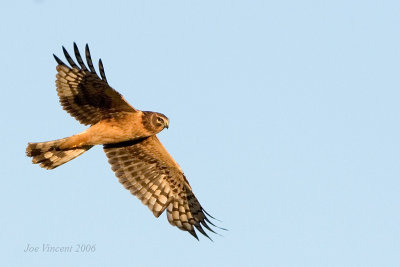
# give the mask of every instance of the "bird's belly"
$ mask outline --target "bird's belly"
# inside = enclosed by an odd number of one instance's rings
[[[123,123],[120,121],[104,121],[94,125],[85,131],[88,137],[88,144],[92,145],[105,144],[117,143],[135,139],[142,138],[148,136],[148,135],[139,124],[134,122],[135,121],[130,121]]]

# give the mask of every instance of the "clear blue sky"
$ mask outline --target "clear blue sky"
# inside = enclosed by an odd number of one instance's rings
[[[400,80],[400,3],[396,1],[106,1],[39,1],[7,1],[0,4],[0,63],[2,102],[1,107],[2,137],[0,203],[0,266],[325,266],[400,266]],[[199,243],[189,235],[170,226],[164,213],[158,220],[139,201],[120,185],[99,146],[58,169],[47,171],[31,164],[24,152],[28,141],[46,141],[71,135],[86,129],[60,108],[55,88],[56,63],[51,54],[62,56],[62,44],[71,51],[74,40],[82,48],[88,42],[94,59],[102,58],[109,83],[137,108],[162,112],[170,118],[170,128],[158,136],[185,172],[198,198],[207,211],[222,221],[216,223],[230,230],[221,237],[213,235],[214,243],[202,237]],[[27,244],[62,246],[96,244],[95,253],[23,253]]]

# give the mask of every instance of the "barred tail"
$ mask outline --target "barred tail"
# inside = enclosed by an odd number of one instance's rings
[[[74,148],[61,149],[60,145],[64,143],[68,138],[64,138],[58,140],[45,142],[35,143],[28,143],[26,150],[26,154],[28,157],[32,157],[32,161],[35,165],[40,163],[40,167],[47,169],[53,169],[77,157],[85,152],[93,146],[85,146]]]

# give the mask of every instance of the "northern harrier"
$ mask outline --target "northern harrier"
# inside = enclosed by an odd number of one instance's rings
[[[156,135],[169,125],[168,117],[160,113],[136,110],[117,91],[110,87],[107,81],[101,59],[99,61],[99,70],[101,78],[96,74],[87,44],[85,48],[86,66],[75,43],[74,50],[78,66],[63,46],[63,51],[70,67],[54,55],[54,59],[58,62],[56,80],[57,91],[61,105],[67,112],[81,123],[90,127],[81,133],[65,138],[53,141],[28,144],[26,151],[27,156],[32,157],[32,162],[46,169],[53,169],[77,157],[96,145],[102,145],[113,170],[121,183],[145,204],[153,213],[158,218],[166,208],[168,221],[174,226],[189,233],[198,239],[194,227],[200,232],[209,238],[202,226],[213,232],[206,222],[216,226],[205,215],[211,216],[202,207],[195,196],[182,170],[163,146]]]

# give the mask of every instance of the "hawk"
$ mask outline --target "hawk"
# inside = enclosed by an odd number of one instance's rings
[[[84,125],[91,125],[85,131],[69,137],[47,142],[29,143],[26,149],[26,155],[32,158],[32,162],[48,170],[53,169],[79,156],[96,145],[102,145],[112,169],[125,188],[138,198],[158,217],[166,210],[168,220],[170,224],[188,232],[198,240],[195,228],[201,233],[210,239],[203,227],[215,233],[207,223],[214,225],[207,216],[214,218],[204,210],[195,196],[181,168],[170,155],[155,135],[170,125],[167,117],[160,113],[135,109],[122,96],[108,84],[101,59],[99,61],[100,78],[96,73],[87,43],[85,48],[86,66],[75,42],[74,49],[77,65],[63,46],[63,51],[69,66],[53,54],[57,64],[56,86],[60,102],[64,110]]]

